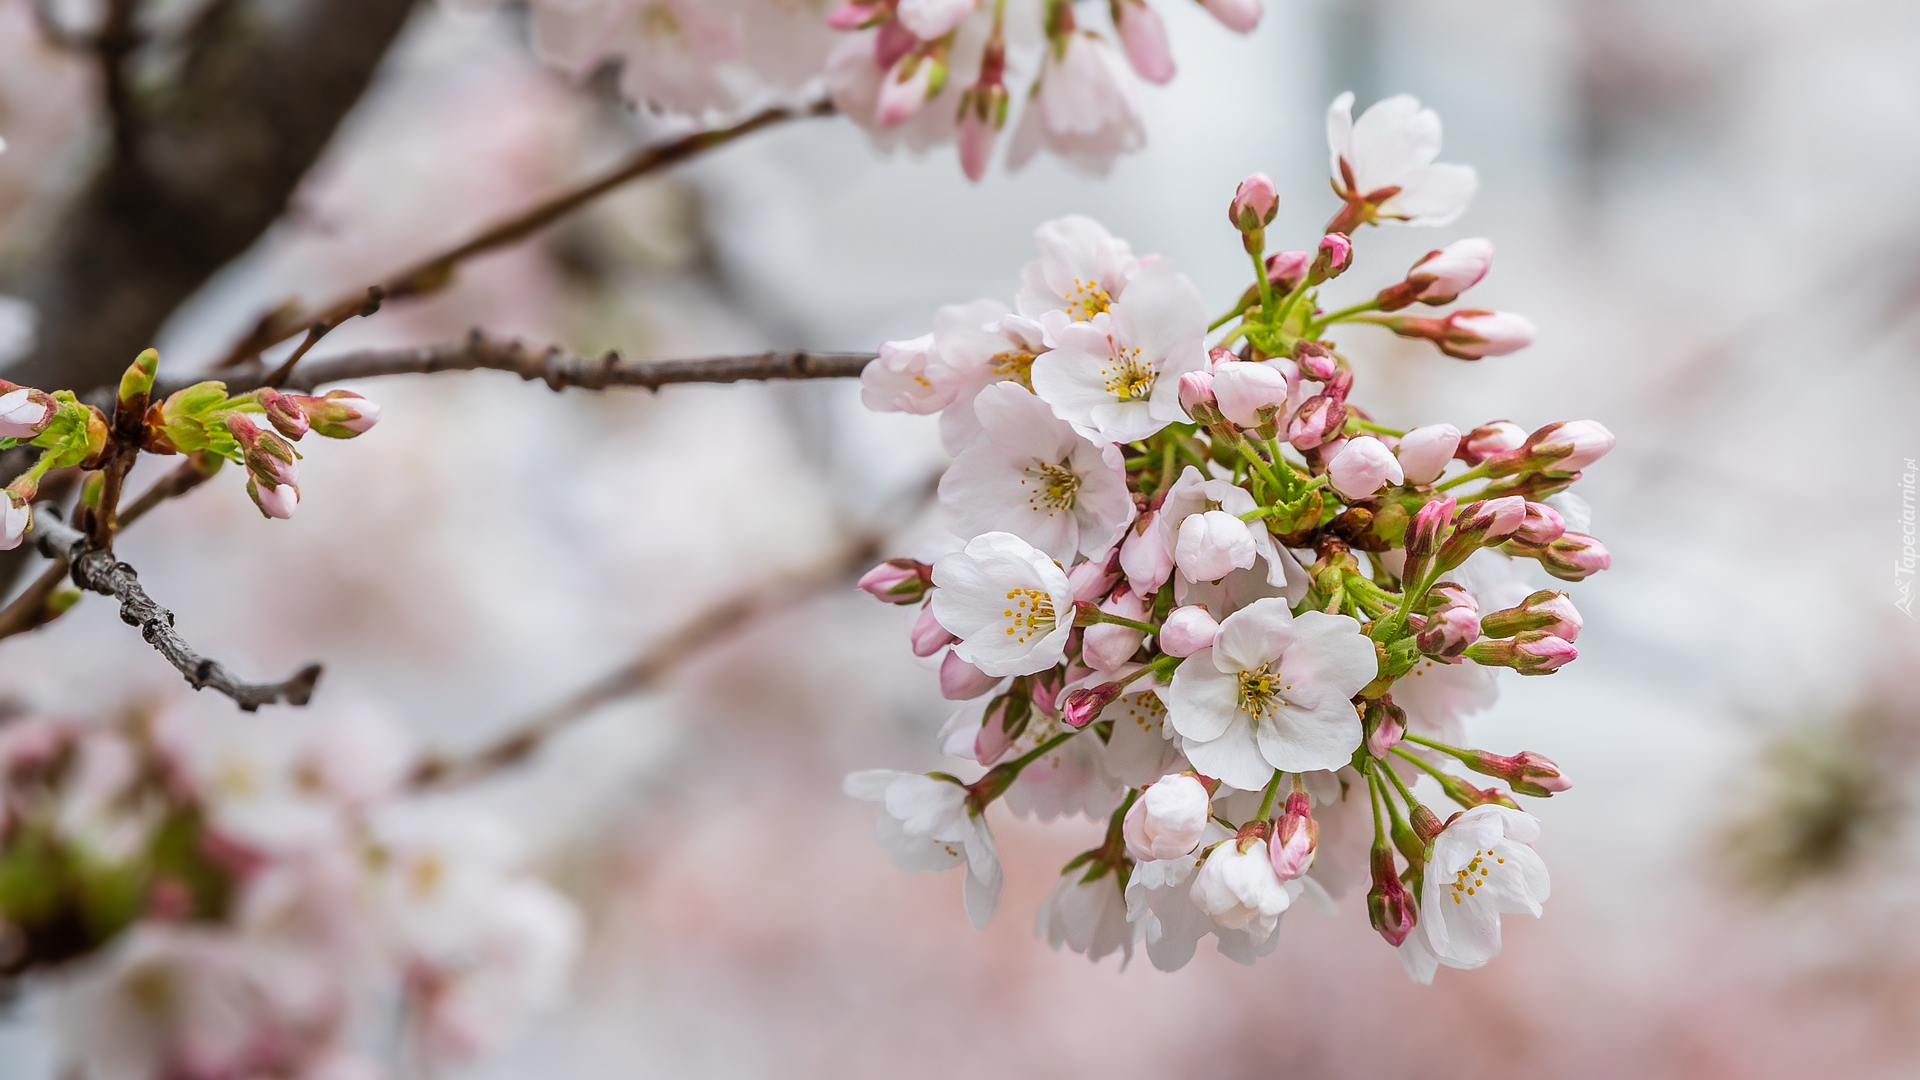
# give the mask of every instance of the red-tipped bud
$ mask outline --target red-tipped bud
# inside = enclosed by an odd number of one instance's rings
[[[1571,784],[1558,765],[1546,757],[1527,751],[1510,757],[1476,751],[1462,759],[1469,769],[1481,774],[1495,777],[1505,782],[1518,794],[1542,798],[1571,789]]]
[[[1530,321],[1517,314],[1477,309],[1464,309],[1442,317],[1388,316],[1379,322],[1400,336],[1430,340],[1446,355],[1465,360],[1473,360],[1516,352],[1532,343],[1537,332]]]
[[[1404,942],[1415,926],[1418,917],[1415,903],[1398,877],[1391,849],[1382,844],[1374,847],[1370,861],[1372,884],[1367,900],[1370,924],[1389,944],[1397,948]]]
[[[1314,253],[1301,250],[1288,250],[1269,256],[1266,260],[1266,270],[1270,284],[1283,292],[1292,292],[1305,280],[1313,265]]]
[[[1338,359],[1329,347],[1319,342],[1307,340],[1297,344],[1294,351],[1294,358],[1304,376],[1316,380],[1330,380],[1339,370]]]
[[[310,430],[311,425],[305,410],[300,406],[299,399],[270,389],[264,389],[258,392],[258,399],[265,411],[266,418],[279,433],[292,440],[298,440]]]
[[[1548,504],[1529,501],[1526,506],[1525,520],[1513,539],[1529,544],[1540,545],[1551,543],[1566,532],[1566,526],[1558,511]]]
[[[1324,392],[1303,403],[1287,428],[1287,439],[1295,448],[1304,452],[1316,448],[1338,436],[1344,428],[1348,415],[1348,408],[1340,398]]]
[[[1550,424],[1533,433],[1513,455],[1514,463],[1504,467],[1503,471],[1514,472],[1530,469],[1555,477],[1571,476],[1597,461],[1612,449],[1615,443],[1614,435],[1601,424],[1587,419]]]
[[[918,615],[910,633],[911,649],[916,656],[927,657],[937,654],[957,639],[934,618],[931,606],[924,606]]]
[[[249,496],[265,517],[276,519],[290,519],[296,511],[299,501],[299,492],[297,486],[290,484],[274,484],[270,481],[263,483],[258,476],[250,476],[247,482],[246,489]]]
[[[931,565],[905,558],[895,558],[877,565],[865,573],[856,583],[856,587],[883,602],[902,605],[921,602],[932,587]]]
[[[1062,719],[1068,726],[1079,729],[1092,722],[1102,710],[1123,692],[1124,688],[1119,682],[1107,682],[1094,687],[1075,690],[1068,695],[1062,711]]]
[[[1578,657],[1578,652],[1573,644],[1557,636],[1541,631],[1525,631],[1508,640],[1484,639],[1473,644],[1464,652],[1468,658],[1482,665],[1508,667],[1524,675],[1549,675]]]
[[[1445,533],[1456,512],[1456,501],[1450,497],[1441,497],[1422,505],[1409,522],[1404,542],[1409,566],[1430,559],[1438,549]]]
[[[1452,533],[1442,546],[1438,558],[1440,565],[1446,569],[1457,567],[1480,548],[1501,543],[1512,536],[1525,520],[1526,499],[1517,495],[1477,501],[1461,507],[1456,516]]]
[[[365,433],[377,422],[380,411],[379,405],[349,390],[332,390],[322,397],[297,397],[293,399],[304,412],[313,432],[327,438],[348,439]]]
[[[1317,851],[1319,825],[1311,814],[1309,798],[1304,791],[1293,791],[1287,798],[1284,811],[1273,831],[1269,844],[1269,853],[1274,872],[1284,882],[1303,876],[1311,866]]]
[[[1510,421],[1498,420],[1479,426],[1465,436],[1456,453],[1457,457],[1468,465],[1475,465],[1517,449],[1524,443],[1527,437],[1526,431]]]
[[[1179,399],[1182,407],[1194,422],[1205,425],[1219,422],[1221,415],[1215,396],[1213,372],[1207,371],[1190,371],[1181,375],[1178,386]]]
[[[1367,749],[1372,756],[1384,759],[1392,749],[1403,740],[1407,727],[1407,714],[1387,697],[1369,703],[1364,719]]]
[[[250,474],[269,489],[297,484],[297,453],[291,445],[274,432],[263,427],[248,414],[234,413],[227,417],[226,425],[243,452],[245,464]]]
[[[1474,608],[1462,606],[1449,606],[1426,618],[1416,637],[1416,643],[1421,652],[1430,656],[1446,659],[1461,656],[1473,642],[1479,639],[1481,632],[1480,617]]]

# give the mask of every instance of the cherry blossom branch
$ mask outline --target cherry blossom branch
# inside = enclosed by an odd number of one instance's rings
[[[195,690],[211,688],[232,699],[244,712],[282,702],[297,706],[306,704],[322,671],[321,665],[311,664],[279,683],[249,683],[238,678],[218,662],[197,652],[174,630],[174,614],[154,601],[141,586],[134,568],[116,558],[110,551],[94,546],[87,536],[58,519],[44,506],[37,511],[27,535],[48,558],[67,563],[75,586],[120,600],[122,621],[139,628],[143,637],[175,667]]]
[[[418,261],[379,284],[308,311],[288,306],[264,314],[249,333],[234,344],[216,368],[236,367],[258,357],[265,349],[305,329],[313,340],[348,318],[371,315],[384,301],[434,292],[449,283],[458,264],[479,255],[520,241],[619,187],[765,128],[793,120],[834,114],[832,102],[821,100],[807,106],[768,108],[730,127],[697,133],[641,150],[601,176],[550,197],[525,210],[502,219],[457,246]]]
[[[570,353],[555,346],[537,350],[517,341],[494,338],[476,330],[458,342],[413,348],[360,350],[314,360],[289,373],[257,362],[224,376],[230,392],[238,393],[269,385],[304,392],[329,383],[380,376],[480,370],[510,371],[529,381],[541,380],[554,390],[576,387],[587,389],[630,386],[652,389],[675,383],[715,383],[857,377],[873,353],[810,352],[802,350],[771,351],[757,354],[685,359],[627,359],[615,351],[592,357]],[[173,380],[156,392],[162,396],[180,388],[184,383]]]
[[[533,756],[553,737],[607,705],[653,688],[687,661],[741,629],[847,582],[876,559],[881,540],[876,534],[850,540],[837,554],[812,568],[746,592],[705,611],[625,663],[570,696],[515,726],[509,733],[467,753],[427,757],[413,770],[411,785],[422,789],[456,786],[480,780]]]

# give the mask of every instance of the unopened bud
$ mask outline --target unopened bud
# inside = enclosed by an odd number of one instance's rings
[[[1402,336],[1430,340],[1446,355],[1465,360],[1474,360],[1513,353],[1532,343],[1536,334],[1535,328],[1529,320],[1517,314],[1477,309],[1465,309],[1440,317],[1392,316],[1380,320],[1380,324]]]
[[[957,639],[940,624],[933,614],[932,607],[928,605],[923,607],[917,617],[910,633],[910,640],[913,654],[920,657],[930,657],[951,644]]]
[[[1529,469],[1551,476],[1571,476],[1597,461],[1612,449],[1615,443],[1614,435],[1602,425],[1589,419],[1550,424],[1533,433],[1513,456],[1516,464],[1505,468],[1509,473]]]
[[[1068,695],[1062,711],[1062,720],[1069,726],[1076,729],[1083,728],[1097,717],[1103,709],[1121,694],[1124,688],[1119,682],[1107,682],[1094,687],[1075,690]]]
[[[1338,397],[1323,393],[1305,402],[1288,425],[1287,438],[1294,447],[1304,452],[1318,447],[1336,437],[1344,429],[1349,409]]]
[[[32,510],[29,501],[16,491],[9,489],[0,492],[0,550],[10,550],[19,546],[32,522]]]
[[[1480,237],[1459,240],[1442,249],[1430,252],[1412,267],[1404,281],[1379,292],[1377,301],[1382,311],[1396,311],[1417,302],[1433,306],[1449,304],[1484,277],[1490,267],[1493,250],[1491,242]]]
[[[1159,649],[1167,655],[1184,658],[1212,646],[1219,631],[1219,624],[1203,606],[1195,604],[1175,608],[1167,616],[1158,636]]]
[[[880,563],[865,573],[856,583],[856,587],[883,602],[902,605],[916,603],[924,599],[932,587],[932,566],[907,558],[896,558]]]
[[[349,439],[364,433],[372,428],[378,420],[380,409],[377,404],[350,390],[332,390],[322,397],[300,397],[294,398],[306,415],[312,430],[323,437],[337,439]]]
[[[1295,346],[1294,358],[1304,376],[1316,380],[1329,380],[1339,371],[1339,360],[1329,347],[1317,341],[1303,340]]]
[[[40,434],[52,420],[58,406],[52,396],[41,391],[0,380],[0,439],[30,440]]]
[[[1333,232],[1325,235],[1319,244],[1309,276],[1309,283],[1316,284],[1339,277],[1352,263],[1352,247],[1350,239],[1345,233]]]
[[[1229,206],[1229,220],[1240,232],[1250,234],[1259,232],[1272,222],[1277,212],[1278,194],[1273,180],[1265,174],[1256,172],[1240,183]]]
[[[263,427],[248,414],[235,413],[227,416],[226,425],[243,452],[245,464],[250,473],[270,489],[297,484],[297,451],[276,433]]]
[[[1450,424],[1440,423],[1413,429],[1400,438],[1395,452],[1403,471],[1406,483],[1417,485],[1431,484],[1442,476],[1447,465],[1453,458],[1462,438],[1458,429]]]
[[[301,407],[298,399],[269,389],[258,391],[258,398],[268,420],[276,430],[289,439],[298,440],[310,430],[311,425],[305,410]]]
[[[947,64],[924,49],[914,49],[898,59],[883,78],[878,94],[875,115],[879,125],[891,127],[904,122],[915,115],[944,88],[948,72]]]
[[[1542,590],[1529,595],[1517,606],[1492,613],[1482,619],[1482,630],[1488,637],[1504,638],[1528,631],[1543,631],[1570,642],[1575,641],[1583,625],[1581,617],[1565,593],[1552,590]]]
[[[1477,501],[1461,507],[1456,516],[1453,530],[1441,548],[1438,558],[1439,563],[1445,570],[1457,567],[1480,548],[1501,543],[1512,536],[1525,520],[1526,499],[1517,495]]]
[[[1284,371],[1268,363],[1232,360],[1217,365],[1212,374],[1211,390],[1220,412],[1229,421],[1241,428],[1258,428],[1270,421],[1275,412],[1286,404],[1292,389]],[[1187,378],[1201,373],[1191,372],[1181,377],[1183,394]]]
[[[1221,415],[1214,388],[1214,374],[1209,371],[1188,371],[1181,375],[1178,386],[1179,402],[1193,422],[1204,425],[1218,422]]]
[[[1349,440],[1329,462],[1327,475],[1334,490],[1344,498],[1354,501],[1370,498],[1384,486],[1401,484],[1405,478],[1400,462],[1378,438],[1363,435]]]
[[[1129,810],[1122,823],[1122,835],[1130,855],[1138,861],[1159,861],[1190,855],[1202,841],[1210,814],[1210,793],[1204,783],[1188,772],[1165,776],[1147,787]]]
[[[1569,581],[1580,581],[1611,566],[1610,552],[1597,538],[1581,533],[1569,531],[1542,549],[1538,557],[1543,568],[1554,577]]]
[[[1094,601],[1110,593],[1119,576],[1118,558],[1084,560],[1067,573],[1071,592],[1076,601]]]
[[[1407,580],[1412,580],[1415,575],[1413,566],[1431,558],[1438,549],[1456,512],[1456,501],[1450,497],[1442,497],[1423,504],[1414,514],[1409,522],[1404,542],[1408,560]]]
[[[1288,250],[1269,256],[1266,261],[1266,270],[1270,284],[1283,292],[1291,292],[1304,281],[1313,264],[1314,253],[1302,250]]]
[[[1293,880],[1305,874],[1312,865],[1317,851],[1319,825],[1311,814],[1309,798],[1305,792],[1296,790],[1288,795],[1283,814],[1274,830],[1269,846],[1269,854],[1275,874],[1283,881]]]
[[[1476,751],[1460,759],[1468,768],[1478,773],[1495,777],[1507,783],[1515,793],[1540,798],[1571,789],[1571,784],[1555,762],[1528,750],[1510,757]]]
[[[1433,657],[1447,659],[1462,655],[1481,635],[1481,621],[1477,611],[1469,607],[1451,606],[1427,617],[1416,638],[1417,645],[1422,653]]]
[[[1000,678],[986,674],[973,665],[960,658],[956,652],[949,651],[941,664],[939,679],[942,695],[949,700],[968,700],[982,696],[1000,684]]]
[[[1484,639],[1473,644],[1464,653],[1469,659],[1486,666],[1508,667],[1524,675],[1548,675],[1577,658],[1578,652],[1573,644],[1555,635],[1541,631],[1524,631],[1507,640]]]
[[[1455,454],[1468,465],[1475,465],[1518,449],[1527,439],[1526,431],[1510,421],[1498,420],[1479,426],[1467,434]]]
[[[1372,886],[1368,894],[1367,901],[1370,924],[1389,944],[1397,948],[1405,941],[1417,922],[1417,908],[1398,876],[1391,848],[1376,843],[1370,859]]]
[[[274,484],[270,482],[263,484],[257,476],[249,476],[246,488],[248,495],[266,517],[284,520],[293,517],[299,502],[299,492],[297,487],[291,484]]]
[[[1550,543],[1565,533],[1567,528],[1558,512],[1551,506],[1542,502],[1529,501],[1526,506],[1525,519],[1513,538],[1524,543],[1542,545]]]
[[[1370,755],[1379,758],[1386,758],[1391,749],[1402,741],[1407,731],[1407,714],[1387,697],[1369,702],[1364,717],[1366,745]]]
[[[147,400],[153,388],[159,358],[156,350],[149,348],[139,354],[123,375],[118,388],[117,401],[138,407],[141,414],[145,412]]]
[[[1120,0],[1113,8],[1116,19],[1116,27],[1126,54],[1135,71],[1144,79],[1155,84],[1166,84],[1174,76],[1174,66],[1164,25],[1158,14],[1142,0]]]

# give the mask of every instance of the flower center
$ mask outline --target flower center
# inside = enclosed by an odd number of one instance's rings
[[[1140,348],[1116,349],[1111,364],[1101,369],[1106,391],[1114,397],[1123,400],[1141,400],[1149,397],[1154,387],[1156,375],[1153,365],[1141,359]]]
[[[1076,278],[1072,287],[1066,295],[1066,310],[1078,321],[1088,321],[1098,314],[1108,311],[1112,303],[1112,297],[1097,280]]]
[[[1008,351],[994,354],[989,361],[989,367],[993,374],[1003,381],[1015,381],[1027,389],[1031,389],[1030,371],[1035,358],[1034,354],[1018,351]]]
[[[639,13],[640,30],[643,38],[672,42],[677,47],[683,47],[684,29],[678,16],[667,3],[655,3],[643,7]]]
[[[1484,888],[1493,865],[1504,864],[1505,860],[1490,850],[1477,850],[1467,866],[1456,872],[1456,880],[1449,884],[1453,901],[1457,905],[1463,902],[1463,896],[1474,896],[1479,888]]]
[[[1028,493],[1027,501],[1030,509],[1049,516],[1058,511],[1072,511],[1081,479],[1064,464],[1049,464],[1037,460],[1024,469],[1020,484]]]
[[[1240,709],[1256,719],[1271,718],[1281,707],[1293,704],[1284,697],[1284,692],[1292,689],[1292,683],[1281,684],[1277,673],[1264,666],[1257,670],[1240,672],[1238,676],[1239,684],[1238,700]]]
[[[1055,622],[1055,611],[1051,596],[1042,590],[1030,588],[1016,588],[1004,594],[1010,605],[1004,610],[1003,615],[1010,623],[1004,632],[1021,645],[1053,629]]]

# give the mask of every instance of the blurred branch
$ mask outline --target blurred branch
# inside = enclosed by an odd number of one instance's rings
[[[142,42],[136,23],[136,15],[140,0],[108,0],[100,28],[92,43],[101,77],[103,101],[108,112],[117,157],[130,160],[136,156],[139,127],[126,72],[128,60]]]
[[[415,769],[410,782],[416,788],[443,788],[483,779],[532,756],[552,738],[606,705],[653,688],[691,658],[742,629],[848,582],[877,558],[881,537],[871,534],[850,540],[833,557],[810,569],[751,590],[705,611],[626,663],[553,706],[514,726],[510,733],[468,753],[426,757]]]
[[[619,187],[770,126],[797,119],[832,115],[834,106],[823,99],[808,106],[770,108],[729,127],[693,134],[642,150],[599,177],[552,196],[527,209],[496,222],[457,246],[420,260],[379,284],[306,312],[290,304],[263,315],[248,334],[235,343],[215,367],[233,367],[258,357],[262,351],[304,329],[310,334],[302,353],[321,335],[348,318],[371,315],[385,301],[433,292],[450,283],[457,266],[468,259],[521,241]]]
[[[122,621],[139,628],[143,637],[174,666],[194,689],[211,688],[233,700],[244,712],[282,702],[297,706],[306,704],[323,669],[317,664],[308,666],[282,682],[267,684],[249,683],[238,678],[218,662],[195,651],[174,629],[174,614],[151,599],[140,584],[134,568],[92,544],[90,538],[58,519],[44,506],[37,510],[28,536],[48,558],[67,563],[75,586],[120,600]]]
[[[405,374],[427,374],[450,371],[496,370],[512,372],[529,381],[540,380],[556,391],[573,386],[592,390],[622,385],[654,389],[671,384],[856,377],[874,355],[869,353],[809,352],[802,350],[771,351],[758,354],[687,359],[628,359],[613,351],[596,357],[573,354],[559,348],[532,349],[517,341],[496,339],[476,329],[459,342],[415,348],[361,350],[309,361],[288,375],[257,362],[225,376],[230,393],[238,393],[272,384],[300,392],[343,380]],[[157,397],[181,388],[187,382],[172,379],[156,390]]]

